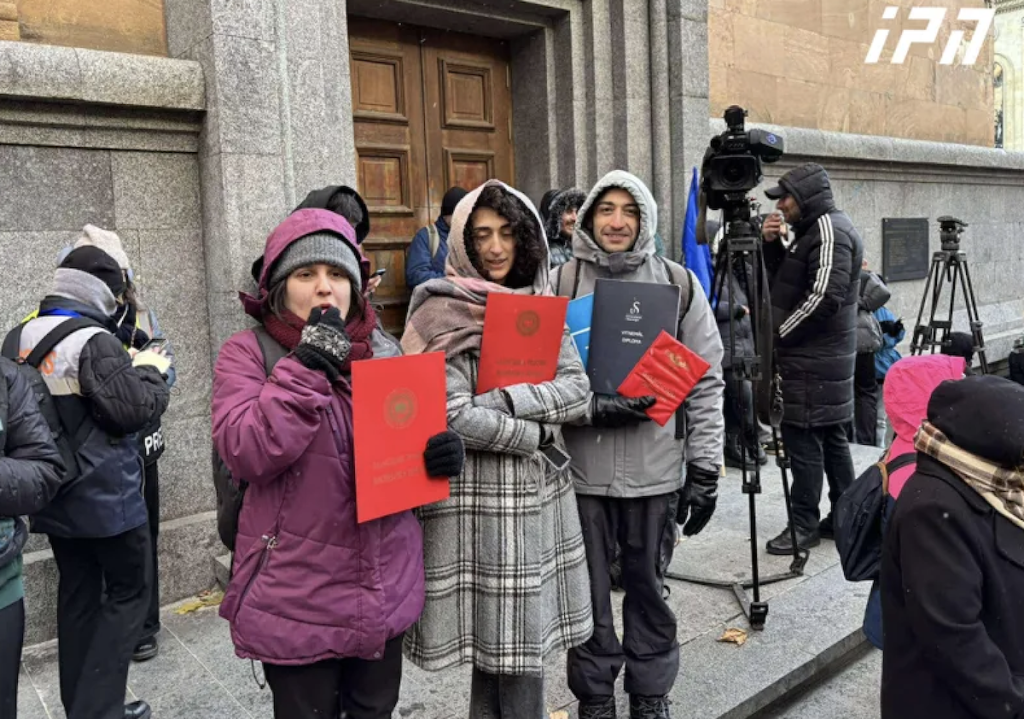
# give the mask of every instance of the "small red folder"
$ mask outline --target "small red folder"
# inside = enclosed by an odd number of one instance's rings
[[[555,378],[564,330],[568,297],[530,296],[491,292],[487,301],[476,392],[480,394],[496,389],[522,383],[538,384]]]
[[[656,396],[657,402],[647,410],[648,416],[663,427],[676,411],[696,384],[710,368],[710,364],[663,330],[617,390],[620,395],[628,397]]]
[[[353,408],[357,519],[359,523],[449,498],[449,483],[447,479],[432,478],[427,475],[423,455],[429,438],[447,429],[447,408],[445,354],[441,352],[402,357],[357,361],[352,364]]]

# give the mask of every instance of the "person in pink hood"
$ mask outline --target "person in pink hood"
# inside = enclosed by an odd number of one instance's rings
[[[920,355],[901,358],[889,368],[883,387],[883,397],[885,410],[893,426],[895,436],[884,456],[885,461],[893,462],[899,458],[915,454],[915,435],[926,417],[929,400],[934,390],[944,381],[963,379],[967,364],[963,358],[943,355]],[[866,637],[879,649],[883,648],[883,637],[880,586],[877,580],[873,582],[865,613],[863,627]],[[895,503],[906,483],[916,471],[916,460],[892,470],[888,477],[887,494],[883,518],[883,536],[888,519],[892,514]]]
[[[895,435],[887,455],[890,460],[905,454],[915,453],[914,442],[915,435],[927,415],[928,402],[934,389],[943,381],[960,379],[964,377],[966,366],[964,358],[942,355],[922,355],[903,358],[893,365],[886,376],[883,392],[885,410],[892,423]],[[917,468],[912,464],[895,471],[889,476],[888,493],[893,499],[897,499],[904,485]]]
[[[354,478],[351,362],[399,352],[395,344],[375,343],[376,317],[364,296],[369,264],[358,248],[354,230],[345,219],[324,209],[302,209],[286,218],[268,237],[256,296],[242,295],[245,311],[263,326],[234,334],[221,349],[215,367],[212,402],[213,439],[219,455],[235,479],[249,482],[238,523],[232,577],[219,612],[229,621],[237,656],[262,662],[273,697],[275,719],[390,718],[400,692],[403,634],[418,619],[424,604],[423,542],[419,522],[408,511],[357,524]],[[460,437],[446,431],[430,439],[424,452],[427,473],[440,478],[460,474],[465,453]],[[277,341],[283,355],[267,377],[260,341]]]

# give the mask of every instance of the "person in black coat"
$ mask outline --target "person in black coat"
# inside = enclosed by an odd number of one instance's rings
[[[927,420],[917,434],[918,467],[901,492],[885,538],[880,572],[884,641],[881,699],[882,719],[1024,719],[1024,437],[1024,387],[996,376],[976,376],[940,384],[929,400]]]
[[[793,482],[792,493],[793,520],[798,545],[804,549],[819,545],[821,536],[832,537],[831,514],[819,523],[819,506],[824,474],[828,477],[832,505],[855,478],[845,427],[853,420],[857,314],[864,244],[848,216],[836,208],[827,172],[819,165],[810,162],[788,172],[764,194],[776,201],[779,213],[768,216],[762,226],[764,257],[769,276],[778,372],[781,376],[784,407],[781,438],[792,463]],[[793,552],[788,528],[767,544],[769,554],[787,555]],[[784,219],[793,229],[793,239],[787,249],[780,240]]]
[[[40,411],[30,385],[11,360],[0,357],[0,719],[12,719],[16,716],[19,672],[25,627],[24,593],[22,575],[22,552],[28,537],[28,528],[21,516],[36,513],[45,507],[58,492],[65,468],[49,426]]]

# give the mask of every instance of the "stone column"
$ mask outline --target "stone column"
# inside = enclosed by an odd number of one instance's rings
[[[671,204],[674,226],[664,238],[674,257],[679,257],[680,230],[685,213],[693,166],[699,170],[709,139],[709,75],[708,52],[708,0],[668,0],[668,63],[672,178],[671,193]]]
[[[207,89],[207,108],[200,149],[204,234],[212,347],[215,353],[231,333],[245,326],[236,291],[251,285],[248,268],[261,251],[267,234],[310,189],[332,183],[353,183],[354,162],[345,2],[322,0],[166,0],[165,7],[169,54],[199,61],[204,69]]]
[[[0,41],[15,41],[20,40],[20,29],[18,21],[18,10],[15,0],[0,0]]]

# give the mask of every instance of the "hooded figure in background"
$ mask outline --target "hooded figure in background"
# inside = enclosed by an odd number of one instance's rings
[[[577,213],[586,198],[586,194],[578,188],[570,188],[560,192],[551,199],[548,216],[545,221],[545,233],[549,247],[550,263],[552,268],[562,265],[572,257],[572,239],[577,219]]]
[[[636,177],[624,171],[611,171],[595,185],[580,209],[573,240],[573,258],[553,271],[555,294],[573,298],[593,292],[598,278],[678,285],[682,294],[676,337],[712,366],[690,393],[676,417],[661,428],[645,414],[655,398],[628,399],[617,395],[590,394],[586,419],[565,431],[586,545],[595,622],[594,637],[568,654],[569,687],[580,702],[580,719],[608,719],[615,716],[614,683],[624,664],[632,719],[668,719],[668,695],[680,670],[676,617],[663,597],[664,569],[671,554],[677,522],[688,537],[702,531],[714,513],[724,437],[722,362],[723,347],[714,314],[693,273],[655,254],[657,209],[649,189]],[[615,631],[610,592],[610,568],[617,554],[621,554],[621,584],[625,592],[624,634],[621,641]]]
[[[587,409],[589,382],[570,334],[564,331],[554,380],[537,384],[518,384],[477,395],[476,388],[487,297],[498,292],[529,296],[550,294],[548,250],[539,217],[527,197],[494,179],[465,196],[453,214],[446,277],[421,284],[413,294],[402,344],[406,354],[443,351],[447,358],[448,422],[466,443],[465,471],[451,482],[451,499],[421,508],[426,572],[426,603],[420,620],[410,631],[405,645],[409,659],[430,672],[467,662],[473,665],[469,716],[538,719],[546,714],[543,679],[544,661],[586,641],[593,629],[584,546],[571,477],[567,469],[556,469],[542,454],[551,446],[564,451],[563,426],[582,419]]]
[[[836,207],[827,173],[822,166],[810,162],[787,172],[776,186],[765,191],[766,196],[777,201],[778,212],[769,215],[762,224],[763,251],[770,286],[778,372],[781,376],[783,401],[782,440],[793,467],[792,507],[797,545],[804,550],[819,545],[821,537],[833,537],[831,512],[821,521],[819,507],[824,475],[828,478],[831,506],[853,481],[854,471],[846,431],[854,416],[854,380],[860,275],[863,258],[863,243],[850,218]],[[769,554],[788,555],[794,551],[788,527],[767,543]],[[788,248],[779,239],[784,220],[794,231]]]
[[[891,419],[895,435],[884,456],[885,462],[889,463],[916,453],[914,444],[916,433],[927,417],[927,408],[933,391],[944,381],[963,379],[965,366],[963,359],[934,355],[919,355],[901,359],[890,368],[884,388],[884,406]],[[916,470],[916,461],[889,471],[881,530],[883,538],[896,501],[906,483]],[[883,638],[880,585],[877,579],[873,582],[864,618],[864,633],[877,648],[883,649]]]
[[[176,383],[175,355],[173,347],[161,330],[155,311],[143,307],[128,256],[117,233],[87,224],[73,248],[91,246],[101,249],[117,262],[127,280],[123,301],[119,303],[116,313],[117,325],[116,335],[129,353],[141,350],[152,340],[162,340],[160,351],[171,363],[165,374],[169,388]],[[133,660],[137,662],[150,660],[158,654],[158,634],[161,628],[160,617],[159,553],[158,543],[160,530],[160,486],[158,461],[167,448],[162,429],[162,416],[158,417],[138,434],[139,452],[143,462],[143,485],[150,535],[150,602],[141,635],[133,653]]]
[[[903,487],[885,535],[880,572],[885,643],[881,688],[881,719],[983,719],[1024,717],[1024,612],[1020,611],[1024,588],[1024,387],[992,375],[942,382],[930,395],[926,418],[913,441],[918,454],[916,471]],[[888,396],[892,370],[885,386]]]

